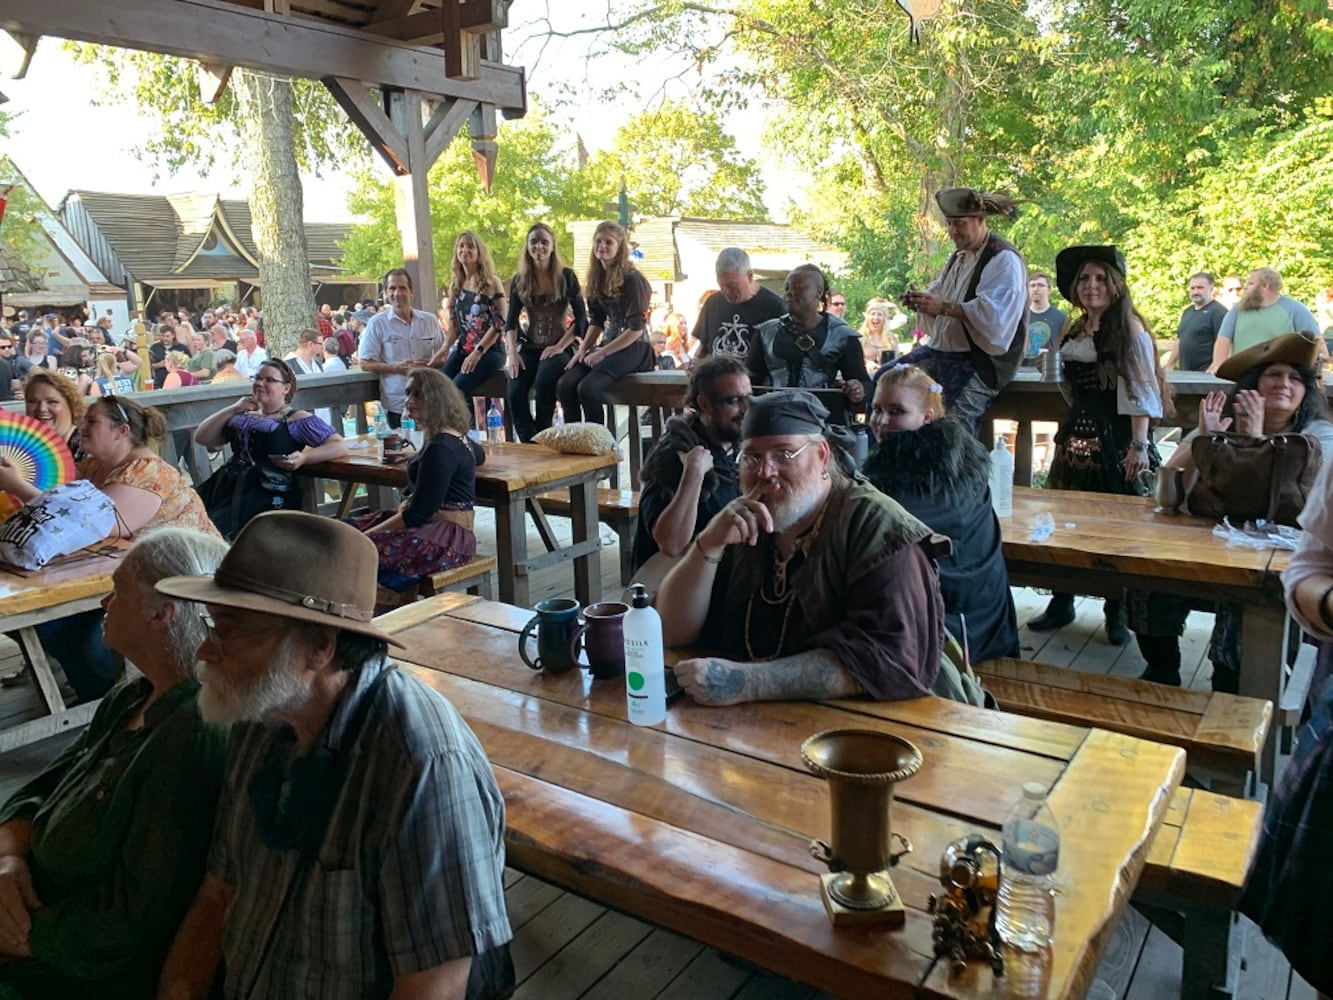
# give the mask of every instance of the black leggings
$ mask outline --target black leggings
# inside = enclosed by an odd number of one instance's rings
[[[541,360],[542,347],[523,345],[519,354],[524,366],[517,375],[509,379],[506,393],[508,409],[518,440],[527,443],[539,431],[551,427],[556,401],[557,385],[572,355],[568,349],[545,360]],[[535,419],[528,398],[535,385]]]
[[[605,422],[605,412],[602,402],[606,389],[619,378],[628,374],[653,370],[655,366],[652,349],[645,340],[639,340],[629,347],[613,353],[593,367],[580,363],[560,377],[557,387],[557,393],[567,422],[582,420],[601,424]]]

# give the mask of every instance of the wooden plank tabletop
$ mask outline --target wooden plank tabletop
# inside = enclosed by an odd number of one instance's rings
[[[1229,547],[1210,533],[1215,524],[1211,519],[1155,513],[1149,499],[1087,492],[1046,490],[1014,487],[1013,515],[1000,519],[1006,563],[1020,580],[1028,570],[1040,573],[1043,567],[1075,573],[1094,571],[1152,580],[1178,587],[1229,588],[1239,592],[1234,597],[1281,600],[1280,587],[1269,570],[1273,549],[1255,550]],[[1056,525],[1053,535],[1040,543],[1029,540],[1037,514],[1050,512]]]
[[[566,480],[613,468],[618,460],[616,454],[586,455],[563,454],[541,445],[516,443],[484,443],[486,459],[477,469],[476,487],[479,500],[494,500],[525,491],[537,491]],[[348,442],[369,442],[369,447],[351,448],[347,458],[303,466],[299,471],[304,475],[353,481],[380,486],[403,486],[406,482],[405,464],[386,464],[380,461],[374,435],[358,435]]]
[[[104,595],[112,589],[111,577],[126,546],[122,545],[109,545],[92,549],[84,549],[59,559],[39,570],[27,570],[0,562],[0,626],[4,619],[66,604],[86,598]]]
[[[1049,968],[1050,997],[1081,997],[1104,944],[1140,874],[1149,846],[1183,773],[1183,752],[1130,737],[1023,719],[930,698],[901,703],[771,703],[708,709],[685,699],[673,702],[664,724],[646,729],[627,724],[622,682],[592,682],[582,671],[553,676],[529,671],[517,658],[517,635],[530,611],[451,593],[395,611],[379,620],[408,645],[402,659],[460,709],[486,747],[506,797],[510,862],[583,894],[730,951],[765,967],[839,995],[911,997],[932,953],[927,896],[936,889],[939,853],[948,841],[976,829],[998,838],[997,826],[1029,779],[1048,787],[1064,830],[1055,952]],[[910,913],[902,931],[833,929],[823,909],[817,878],[823,867],[807,852],[810,837],[829,837],[828,788],[799,763],[800,741],[821,730],[850,727],[892,731],[914,741],[926,759],[919,774],[897,787],[892,825],[917,847],[893,873]],[[990,971],[975,964],[957,976],[938,966],[927,983],[926,996],[954,997],[991,995],[995,988]]]

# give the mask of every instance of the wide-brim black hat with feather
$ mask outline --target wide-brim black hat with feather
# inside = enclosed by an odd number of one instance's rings
[[[1059,291],[1066,300],[1073,303],[1073,285],[1081,266],[1089,260],[1107,265],[1117,270],[1121,277],[1127,277],[1125,256],[1113,245],[1082,245],[1067,247],[1058,253],[1056,259],[1056,281]]]

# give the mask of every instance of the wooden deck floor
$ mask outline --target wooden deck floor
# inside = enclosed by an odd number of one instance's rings
[[[611,1000],[631,996],[645,1000],[807,1000],[824,994],[763,972],[685,938],[608,909],[529,876],[510,871],[507,880],[507,897],[515,935],[513,952],[520,983],[517,996],[534,1000]],[[1133,908],[1127,910],[1109,944],[1096,978],[1124,1000],[1162,1000],[1180,995],[1181,949]],[[1137,675],[1145,666],[1134,644],[1118,648],[1105,643],[1100,599],[1082,598],[1077,602],[1075,622],[1051,635],[1020,630],[1024,656],[1086,672]],[[1245,962],[1235,1000],[1316,1000],[1316,992],[1293,972],[1281,954],[1247,926]],[[1182,644],[1182,676],[1187,687],[1208,688],[1211,669],[1206,656],[1212,616],[1198,612],[1191,614]],[[0,800],[53,757],[70,737],[64,736],[0,756]],[[572,594],[572,572],[566,563],[533,574],[531,601]],[[29,683],[0,690],[0,726],[36,712],[36,695]],[[603,526],[603,593],[609,597],[620,592],[615,534]],[[1022,588],[1014,590],[1020,624],[1043,610],[1046,596]],[[493,516],[489,510],[478,510],[477,534],[482,550],[493,554]],[[5,639],[0,646],[0,671],[16,650]],[[569,521],[553,519],[557,532],[569,532]],[[532,551],[542,551],[535,531],[529,531]]]

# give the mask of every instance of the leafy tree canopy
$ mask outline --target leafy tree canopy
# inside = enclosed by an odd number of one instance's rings
[[[259,136],[241,114],[235,87],[228,86],[214,105],[204,102],[196,63],[162,54],[70,41],[64,45],[80,61],[97,69],[101,96],[93,99],[95,103],[131,103],[154,117],[156,126],[133,151],[139,158],[171,173],[190,163],[208,171],[215,168],[231,171],[234,179],[240,179],[246,157],[255,155]],[[368,161],[369,147],[324,86],[317,80],[295,79],[293,87],[296,162],[301,170],[318,174],[323,167]]]

